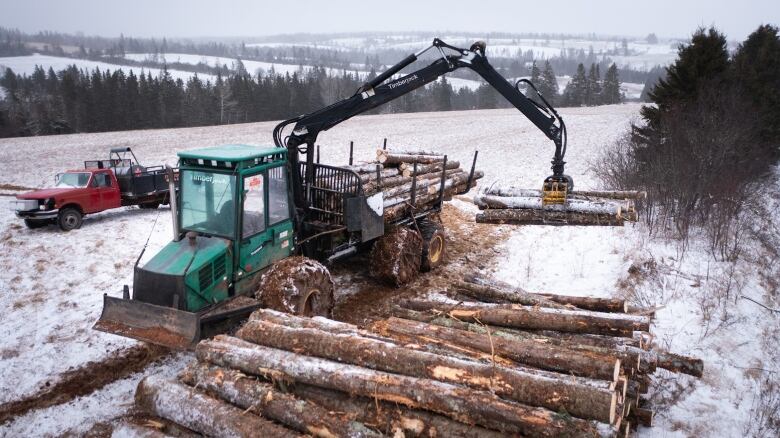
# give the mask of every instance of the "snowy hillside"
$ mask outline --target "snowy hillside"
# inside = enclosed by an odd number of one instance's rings
[[[773,344],[780,327],[777,316],[735,295],[740,294],[761,301],[771,290],[772,264],[761,267],[766,255],[758,244],[751,246],[752,257],[734,264],[714,261],[696,240],[683,254],[674,242],[651,238],[642,223],[622,228],[599,227],[496,226],[494,242],[488,237],[492,260],[475,268],[532,291],[627,297],[636,304],[660,307],[653,331],[660,345],[704,359],[706,376],[701,380],[659,372],[651,400],[658,414],[653,428],[639,428],[639,437],[713,437],[762,436],[755,428],[757,407],[770,406],[777,393],[761,396],[766,376],[777,376],[779,355]],[[6,171],[0,178],[0,241],[0,307],[4,313],[0,329],[0,405],[36,393],[55,383],[70,368],[106,359],[137,343],[90,329],[100,312],[103,293],[121,297],[121,285],[131,283],[133,263],[148,239],[152,254],[170,239],[171,223],[168,209],[153,211],[125,208],[87,217],[81,229],[66,234],[55,229],[27,230],[5,206],[15,186],[41,187],[51,183],[56,172],[81,166],[84,160],[106,157],[110,147],[131,146],[143,164],[176,163],[176,151],[230,142],[269,145],[274,122],[184,129],[119,132],[0,140],[0,162]],[[494,180],[510,181],[519,186],[538,188],[549,172],[553,144],[516,110],[487,110],[355,117],[319,137],[323,162],[346,164],[350,140],[355,142],[356,161],[373,159],[385,136],[390,146],[441,150],[462,163],[469,163],[474,151],[479,150],[477,168],[485,171],[484,185]],[[172,355],[142,371],[61,405],[33,410],[0,426],[0,436],[58,435],[66,431],[82,433],[99,421],[107,421],[128,411],[135,384],[144,373],[175,374],[190,356]],[[602,148],[625,132],[638,115],[640,104],[563,109],[570,139],[566,170],[580,189],[600,187],[590,167]],[[714,316],[725,284],[733,285],[727,297],[729,316],[725,323]],[[450,204],[470,218],[476,207],[461,199]],[[775,185],[768,195],[774,197],[775,209],[780,208],[780,192]],[[455,228],[468,225],[468,221],[446,225]]]

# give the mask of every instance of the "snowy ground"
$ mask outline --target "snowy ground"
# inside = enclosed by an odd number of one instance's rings
[[[650,395],[659,412],[655,428],[640,430],[640,436],[744,436],[750,419],[763,399],[757,397],[761,376],[777,376],[777,355],[771,343],[778,331],[778,318],[746,300],[734,304],[734,290],[763,302],[769,284],[754,260],[731,264],[716,262],[695,242],[681,258],[675,243],[649,238],[642,225],[621,228],[567,227],[510,227],[511,238],[495,244],[499,255],[494,266],[485,268],[500,278],[531,290],[611,296],[635,296],[644,305],[662,305],[653,332],[673,351],[705,359],[705,378],[698,380],[682,376]],[[145,211],[129,208],[88,217],[81,229],[65,234],[54,229],[26,230],[3,205],[6,198],[0,197],[0,309],[4,315],[0,328],[0,404],[35,392],[67,369],[107,355],[134,342],[90,330],[100,311],[103,292],[119,297],[121,284],[131,282],[133,263],[151,232],[149,251],[153,252],[170,239],[169,210]],[[553,145],[515,110],[483,111],[366,116],[350,120],[320,136],[324,162],[346,164],[350,139],[355,141],[356,161],[371,159],[385,136],[390,146],[437,149],[466,164],[475,149],[480,150],[477,168],[486,172],[485,185],[496,179],[536,188],[548,174]],[[216,127],[125,132],[0,140],[0,165],[20,171],[0,173],[0,183],[36,187],[48,184],[58,170],[78,167],[83,160],[106,156],[110,147],[131,146],[142,162],[175,164],[176,150],[231,143],[270,144],[273,122]],[[133,384],[141,377],[139,373],[65,405],[39,410],[0,427],[0,436],[23,436],[86,430],[91,424],[118,416],[131,402]],[[567,170],[579,188],[599,188],[598,180],[589,168],[601,148],[623,133],[638,113],[639,104],[562,110],[570,135]],[[718,318],[707,319],[714,298],[729,278],[735,285],[728,302],[731,316],[724,325]],[[182,366],[187,357],[177,356],[144,371],[172,374]],[[628,274],[631,266],[648,267],[654,259],[656,268],[640,269],[642,275]],[[468,204],[458,201],[459,208],[470,208]]]

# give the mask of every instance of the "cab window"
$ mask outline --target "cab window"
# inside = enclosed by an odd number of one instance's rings
[[[264,188],[265,184],[264,177],[261,173],[260,175],[245,176],[243,187],[243,206],[242,237],[247,238],[265,230],[266,225],[265,221]]]
[[[96,173],[93,177],[93,186],[96,187],[111,187],[111,184],[110,179],[106,173]]]
[[[273,168],[268,171],[269,211],[269,224],[274,225],[285,220],[289,219],[290,214],[289,201],[287,187],[287,181],[285,168],[282,166]]]

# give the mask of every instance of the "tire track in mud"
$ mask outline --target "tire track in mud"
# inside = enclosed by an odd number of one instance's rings
[[[111,383],[143,370],[149,365],[162,359],[171,353],[169,349],[149,344],[143,343],[116,352],[107,358],[100,361],[89,362],[77,368],[69,370],[58,376],[58,380],[51,385],[47,382],[47,386],[39,391],[20,400],[8,402],[0,405],[0,425],[31,411],[62,404],[81,396],[87,395]]]
[[[437,269],[420,275],[409,283],[398,288],[378,283],[369,276],[367,254],[359,255],[331,267],[337,291],[341,289],[352,289],[357,291],[342,299],[338,300],[334,310],[334,319],[364,327],[377,320],[387,318],[391,313],[393,306],[401,300],[420,296],[430,291],[440,291],[446,289],[455,278],[459,278],[468,273],[489,268],[498,254],[496,247],[505,242],[511,232],[509,227],[490,224],[478,224],[474,222],[474,214],[445,203],[441,216],[445,228],[446,237],[445,262]]]

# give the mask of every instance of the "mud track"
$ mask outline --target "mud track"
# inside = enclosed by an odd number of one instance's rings
[[[336,286],[336,292],[351,289],[355,292],[343,298],[337,297],[337,302],[334,312],[334,319],[365,327],[375,321],[389,316],[393,305],[401,300],[422,295],[428,292],[445,290],[451,283],[453,279],[478,270],[486,269],[493,265],[492,261],[498,254],[496,247],[505,242],[510,233],[509,227],[500,227],[490,224],[475,224],[473,215],[446,203],[440,216],[445,227],[445,261],[440,267],[430,272],[421,274],[414,280],[399,288],[380,284],[369,276],[367,255],[358,255],[331,268]]]
[[[48,381],[45,388],[21,400],[9,402],[0,405],[0,425],[14,418],[25,414],[30,411],[49,407],[61,404],[81,396],[89,394],[108,384],[140,371],[152,363],[157,361],[168,355],[170,351],[165,348],[144,343],[116,352],[106,359],[95,362],[90,362],[78,368],[70,370],[60,375],[58,381],[50,385]]]

